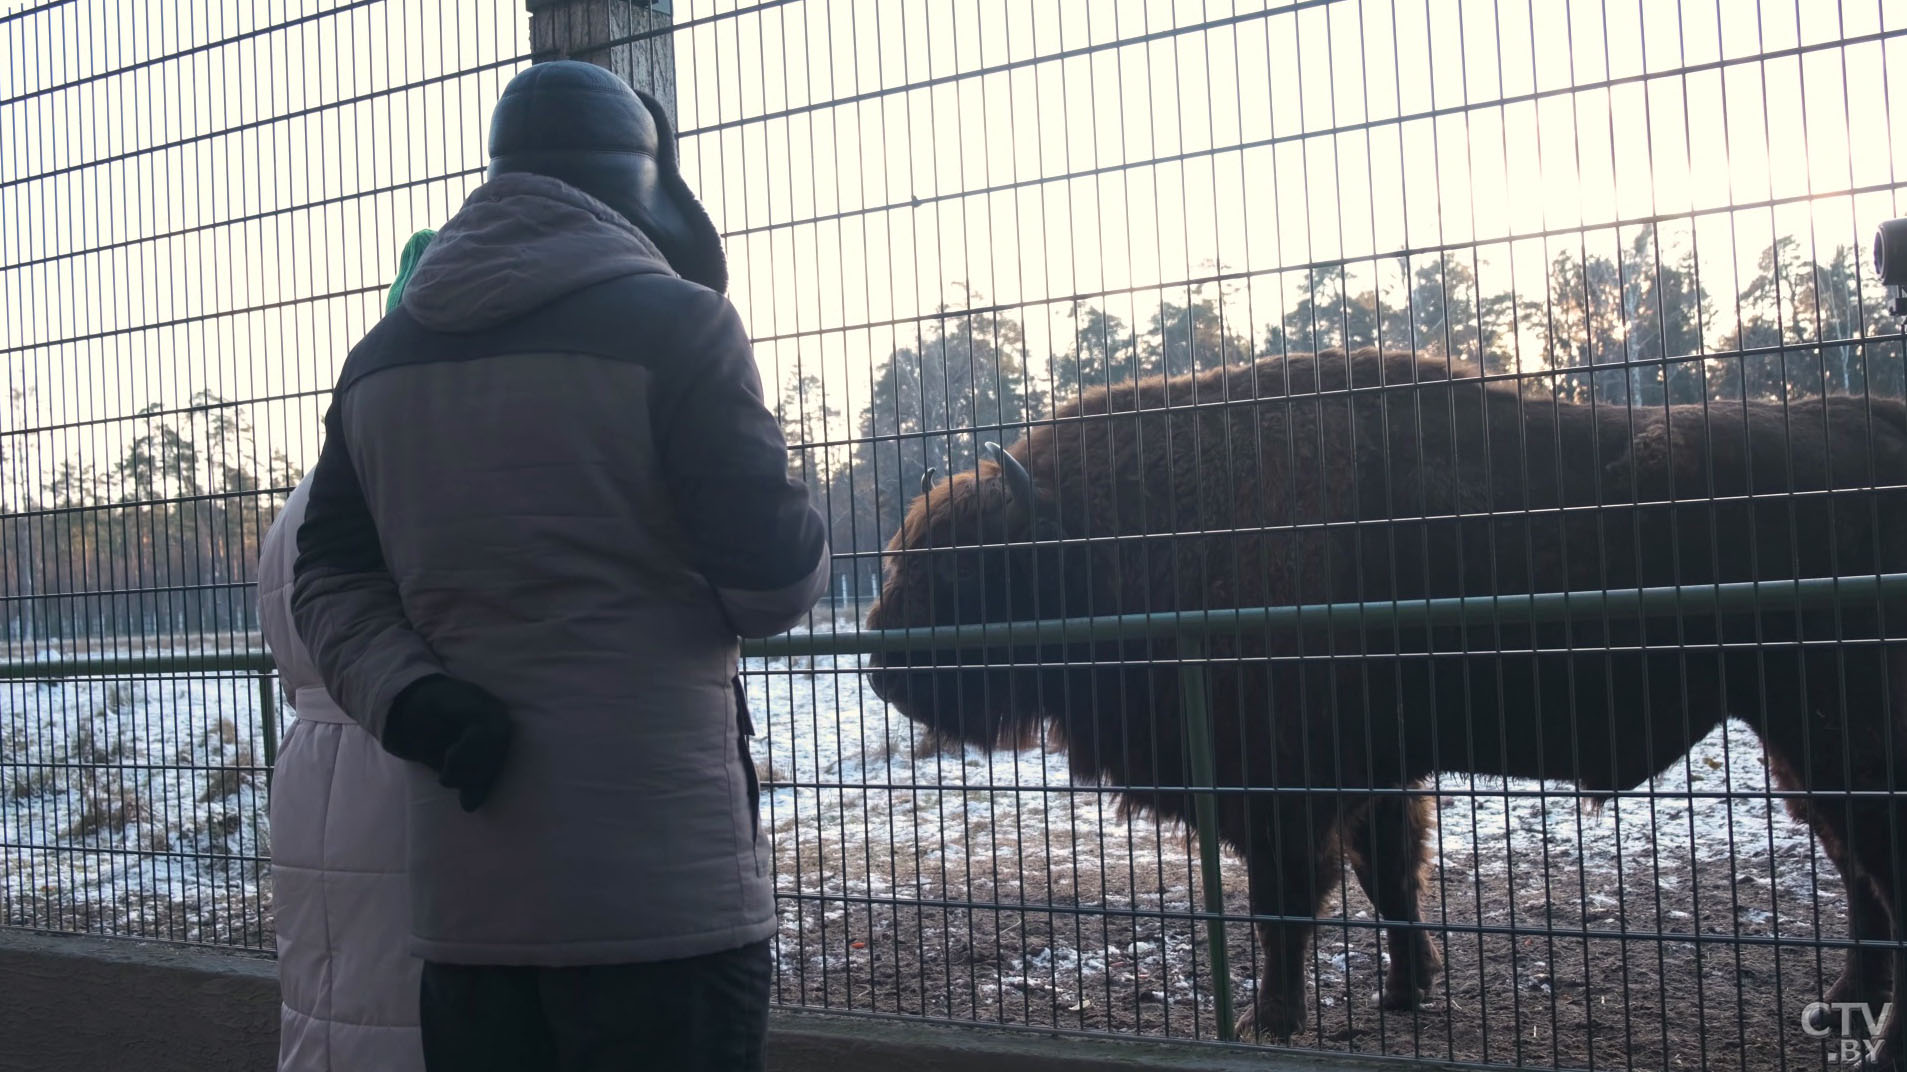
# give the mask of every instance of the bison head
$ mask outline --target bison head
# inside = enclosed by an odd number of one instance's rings
[[[988,457],[975,469],[934,486],[931,469],[886,550],[882,592],[866,619],[869,629],[946,628],[970,624],[1055,618],[1086,613],[1078,569],[1083,550],[1068,543],[1051,494],[1037,487],[1020,456],[988,443]],[[991,746],[1021,743],[1048,713],[1063,652],[1057,645],[1003,644],[984,647],[946,647],[875,655],[868,674],[873,691],[908,717],[946,737]]]

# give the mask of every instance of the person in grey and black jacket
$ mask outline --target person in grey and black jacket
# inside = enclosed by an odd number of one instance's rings
[[[433,1070],[646,1068],[744,1070],[761,1068],[775,915],[739,674],[739,638],[773,635],[798,623],[825,590],[830,566],[825,528],[804,487],[789,475],[786,442],[766,402],[746,330],[728,299],[720,237],[678,173],[672,124],[659,105],[595,65],[562,61],[532,65],[507,86],[491,119],[489,176],[436,235],[395,309],[352,350],[337,379],[298,543],[291,612],[330,693],[391,753],[413,762],[408,811],[413,947],[423,961],[420,1008],[426,1064]]]

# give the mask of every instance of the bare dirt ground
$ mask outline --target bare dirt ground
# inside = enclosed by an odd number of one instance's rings
[[[1444,800],[1444,847],[1424,907],[1447,970],[1418,1014],[1384,1011],[1377,1002],[1384,961],[1369,902],[1354,884],[1332,902],[1317,937],[1306,1027],[1287,1044],[1320,1051],[1555,1068],[1762,1070],[1823,1067],[1828,1051],[1800,1030],[1800,1013],[1838,974],[1842,953],[1810,946],[1814,935],[1845,936],[1841,890],[1832,869],[1790,830],[1771,838],[1767,816],[1734,823],[1735,854],[1708,838],[1678,837],[1671,818],[1645,837],[1665,843],[1658,852],[1605,852],[1610,816],[1576,818],[1571,799],[1512,802],[1508,810],[1520,831],[1502,840],[1470,838],[1479,825],[1467,796]],[[1196,850],[1174,832],[1111,816],[1112,801],[1047,794],[1012,811],[994,802],[995,823],[936,828],[934,804],[900,812],[926,837],[816,839],[784,822],[777,869],[784,898],[779,1001],[830,1008],[1177,1038],[1217,1038],[1218,1022],[1204,928],[1185,918],[1201,900]],[[1230,967],[1239,1009],[1250,1002],[1257,943],[1247,922],[1228,926]],[[1230,860],[1224,870],[1227,913],[1246,913],[1244,868]]]
[[[1755,1070],[1822,1067],[1826,1051],[1799,1031],[1799,1009],[1819,996],[1838,969],[1838,953],[1821,958],[1803,943],[1780,948],[1644,938],[1451,933],[1438,940],[1447,972],[1419,1014],[1382,1011],[1377,1003],[1382,957],[1361,892],[1348,897],[1351,925],[1326,923],[1319,933],[1307,1026],[1289,1044],[1326,1051],[1567,1068]],[[778,1000],[813,1006],[1179,1038],[1217,1038],[1216,1004],[1206,977],[1204,934],[1182,920],[1022,910],[925,908],[820,900],[786,906]],[[1654,904],[1638,905],[1622,919],[1562,901],[1549,904],[1494,884],[1481,891],[1454,888],[1430,902],[1434,919],[1458,926],[1583,928],[1653,930]],[[1037,870],[1023,880],[983,881],[958,893],[972,898],[1067,905],[1080,891],[1054,889]],[[1721,874],[1694,884],[1705,904],[1699,934],[1729,935],[1730,883]],[[1697,934],[1689,913],[1688,875],[1665,872],[1667,934]],[[1236,924],[1228,942],[1239,1003],[1249,1001],[1253,940]],[[1185,900],[1115,887],[1102,896],[1138,909],[1184,913]],[[1808,927],[1784,927],[1784,938],[1806,943]],[[1597,898],[1614,897],[1615,886],[1591,882]],[[1824,920],[1830,933],[1840,929],[1838,905]],[[1767,934],[1768,927],[1749,924],[1741,932]]]

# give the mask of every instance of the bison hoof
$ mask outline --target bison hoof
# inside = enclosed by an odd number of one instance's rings
[[[1902,1065],[1898,1046],[1883,1043],[1877,1051],[1862,1057],[1857,1061],[1842,1067],[1860,1072],[1900,1072]]]
[[[1386,974],[1382,997],[1382,1008],[1392,1011],[1414,1011],[1420,1008],[1442,969],[1441,956],[1427,943],[1412,957],[1400,958],[1393,956]]]
[[[1855,1038],[1841,1039],[1842,1054],[1853,1059],[1845,1060],[1841,1067],[1866,1072],[1898,1072],[1907,1067],[1907,1053],[1903,1053],[1901,1041],[1901,1025],[1895,1018],[1896,1010],[1887,1010],[1887,1019],[1878,1025],[1880,1029],[1870,1038],[1862,1025]],[[1838,1031],[1840,1024],[1834,1024],[1834,1029]],[[1864,1018],[1856,1016],[1857,1021]]]
[[[1890,987],[1882,980],[1867,977],[1856,967],[1850,964],[1821,999],[1828,1006],[1861,1005],[1884,1011],[1889,998]],[[1838,1014],[1820,1008],[1810,1009],[1807,1015],[1809,1029],[1818,1029],[1830,1026],[1829,1021],[1833,1020],[1834,1030],[1839,1030]],[[1852,1026],[1864,1032],[1866,1023],[1863,1017],[1857,1015],[1850,1018]]]
[[[1242,1040],[1272,1039],[1287,1040],[1304,1026],[1304,1011],[1301,1002],[1262,998],[1238,1018],[1235,1027],[1236,1036]]]
[[[1885,1013],[1885,997],[1866,999],[1855,993],[1840,994],[1841,987],[1837,985],[1824,996],[1821,1005],[1833,1007],[1812,1006],[1804,1012],[1804,1028],[1822,1037],[1829,1035],[1839,1036],[1845,1028],[1850,1037],[1869,1038],[1868,1018],[1857,1011],[1846,1015],[1840,1010],[1849,1006],[1865,1005],[1870,1012],[1877,1009]]]
[[[1382,995],[1381,1006],[1385,1011],[1412,1012],[1421,1009],[1428,994],[1428,988],[1416,986],[1409,981],[1392,978],[1386,980]]]

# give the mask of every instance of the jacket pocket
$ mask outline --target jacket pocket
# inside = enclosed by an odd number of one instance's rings
[[[754,839],[758,842],[760,829],[760,786],[757,771],[749,749],[749,742],[756,734],[749,711],[745,691],[741,679],[738,674],[732,680],[738,728],[738,746],[739,758],[744,771],[753,820],[752,830]]]

